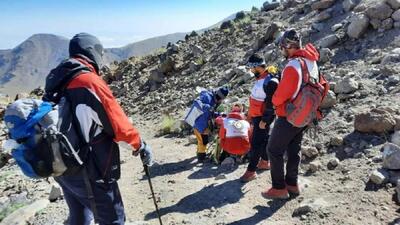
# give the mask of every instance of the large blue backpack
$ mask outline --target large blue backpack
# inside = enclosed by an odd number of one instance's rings
[[[24,99],[18,100],[8,106],[5,112],[4,120],[8,129],[9,137],[20,145],[11,150],[12,156],[25,175],[32,178],[46,178],[51,176],[55,177],[63,175],[72,175],[78,173],[81,169],[87,157],[89,149],[82,141],[79,127],[73,114],[70,109],[70,105],[66,99],[62,98],[59,104],[55,105],[49,102],[33,99]]]

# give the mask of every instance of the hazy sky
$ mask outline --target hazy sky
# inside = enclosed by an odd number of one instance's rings
[[[265,0],[78,0],[0,0],[0,49],[8,49],[13,48],[33,34],[38,33],[51,33],[70,38],[75,34],[84,31],[98,36],[106,47],[119,47],[140,40],[156,36],[177,32],[183,32],[205,28],[218,22],[230,15],[241,10],[250,10],[252,6],[261,7]]]

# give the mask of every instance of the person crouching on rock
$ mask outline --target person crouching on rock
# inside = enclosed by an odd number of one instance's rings
[[[271,101],[273,95],[279,82],[277,76],[278,72],[278,68],[274,66],[267,66],[262,56],[256,53],[251,56],[248,61],[247,66],[255,76],[256,81],[251,92],[248,116],[252,123],[253,129],[253,133],[251,141],[250,161],[246,171],[240,179],[243,183],[251,181],[257,177],[256,171],[257,169],[266,170],[270,169],[266,148],[267,145],[270,126],[274,119],[274,112]]]
[[[194,101],[191,108],[185,118],[185,121],[194,128],[194,133],[197,139],[197,158],[199,163],[203,162],[206,158],[206,153],[207,145],[209,142],[209,137],[210,131],[209,127],[212,119],[218,116],[215,112],[216,108],[219,106],[229,93],[229,89],[226,87],[222,87],[218,89],[211,91],[205,90],[200,92],[200,96],[196,99]]]
[[[243,156],[249,152],[250,148],[251,127],[244,114],[242,106],[239,104],[234,104],[231,111],[225,118],[221,117],[218,118],[217,124],[220,125],[219,133],[220,145],[223,150],[219,159],[219,162],[221,162],[226,158],[232,155],[237,156]]]

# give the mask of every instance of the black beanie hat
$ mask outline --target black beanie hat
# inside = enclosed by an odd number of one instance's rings
[[[224,87],[226,86],[222,87],[216,90],[215,92],[215,96],[216,100],[221,100],[226,98],[229,93],[229,91],[228,87]]]

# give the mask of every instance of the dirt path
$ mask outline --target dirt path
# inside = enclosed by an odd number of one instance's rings
[[[259,178],[247,184],[241,184],[238,179],[246,169],[246,165],[240,165],[232,169],[226,168],[219,168],[211,163],[196,166],[195,159],[195,145],[188,145],[188,139],[176,138],[154,137],[154,133],[145,128],[149,126],[140,125],[141,131],[146,140],[153,148],[157,162],[151,169],[153,183],[164,223],[172,225],[183,224],[228,224],[232,225],[267,224],[289,225],[294,224],[369,224],[374,225],[389,224],[399,217],[398,208],[392,200],[393,188],[388,190],[384,188],[378,189],[366,185],[370,171],[380,166],[370,162],[365,158],[343,160],[335,170],[328,170],[325,165],[333,155],[328,154],[318,159],[321,163],[323,169],[312,175],[302,174],[300,181],[303,187],[303,194],[296,198],[285,201],[270,201],[262,198],[260,193],[270,185],[270,176],[269,171],[259,173]],[[148,184],[141,165],[139,158],[132,158],[126,148],[122,150],[122,177],[119,182],[126,210],[127,222],[146,221],[150,224],[159,224],[156,215]],[[37,216],[32,224],[62,224],[67,216],[65,201],[56,201]],[[301,210],[302,216],[293,216],[294,211],[302,205],[308,205]],[[302,171],[306,170],[307,165],[302,165]],[[375,151],[380,151],[377,146]]]
[[[367,184],[369,171],[378,166],[370,163],[365,158],[343,160],[338,168],[334,170],[322,169],[314,175],[302,175],[300,181],[303,187],[303,196],[287,201],[271,201],[263,199],[259,193],[270,185],[270,176],[269,171],[259,173],[258,179],[247,184],[241,184],[238,179],[246,169],[246,165],[240,165],[234,169],[220,168],[210,163],[202,165],[196,165],[194,156],[195,145],[187,145],[187,139],[171,138],[151,138],[151,133],[146,133],[147,139],[154,150],[158,163],[152,169],[152,178],[165,224],[290,224],[388,224],[398,217],[397,208],[392,200],[392,193],[388,194],[388,190],[369,188]],[[150,224],[157,224],[156,216],[150,195],[149,188],[141,170],[138,158],[123,164],[123,176],[120,183],[127,210],[128,219],[135,220],[150,220]],[[292,217],[294,210],[305,204],[311,207],[311,211],[300,217]],[[329,154],[320,159],[323,168],[330,158]],[[302,170],[307,170],[303,165]],[[374,150],[379,151],[378,147]]]

